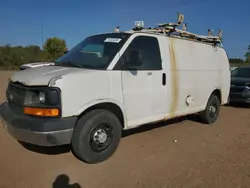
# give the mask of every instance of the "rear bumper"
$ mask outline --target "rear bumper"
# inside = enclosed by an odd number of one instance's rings
[[[6,102],[1,105],[0,110],[0,118],[5,128],[9,134],[17,140],[28,143],[41,146],[56,146],[63,145],[71,143],[71,139],[74,129],[75,124],[77,119],[76,117],[64,118],[59,119],[45,118],[33,117],[21,114],[16,113],[11,110],[7,102]]]

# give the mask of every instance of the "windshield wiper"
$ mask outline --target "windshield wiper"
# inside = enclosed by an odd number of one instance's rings
[[[75,62],[69,61],[66,62],[76,67],[81,68],[83,67],[79,65]]]
[[[66,61],[64,62],[55,62],[55,65],[59,65],[59,66],[63,64],[65,65],[66,63],[66,65],[69,64],[75,66],[73,67],[83,68],[83,67],[79,65],[75,62],[70,61]]]
[[[99,67],[91,65],[82,65],[82,68],[90,69],[94,69],[101,70],[102,68],[103,67]]]
[[[69,65],[80,68],[91,69],[102,70],[103,68],[104,67],[99,67],[91,65],[87,64],[89,65],[82,64],[84,65],[80,65],[76,62],[70,61],[63,61],[61,62],[55,62],[55,66],[62,66]]]

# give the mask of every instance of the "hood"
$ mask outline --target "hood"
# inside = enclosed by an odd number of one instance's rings
[[[29,69],[27,69],[23,71],[19,71],[13,74],[11,78],[11,81],[15,82],[19,82],[25,85],[33,86],[37,86],[48,85],[51,79],[57,76],[61,76],[73,73],[81,72],[94,71],[92,70],[84,69],[68,67],[56,66],[42,66],[44,67],[40,67]]]
[[[236,77],[231,77],[231,84],[241,85],[245,85],[246,83],[250,83],[250,78],[246,78]]]

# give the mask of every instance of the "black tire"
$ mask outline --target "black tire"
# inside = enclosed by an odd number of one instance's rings
[[[120,122],[116,115],[109,111],[101,109],[97,109],[92,111],[81,117],[78,121],[73,134],[72,141],[72,150],[76,157],[82,161],[88,163],[92,164],[99,163],[111,157],[116,150],[119,144],[121,138],[122,132],[122,127]]]
[[[219,98],[215,95],[212,94],[209,99],[207,103],[206,109],[200,113],[200,116],[203,123],[208,124],[213,124],[218,118],[220,111],[220,106],[221,106]]]

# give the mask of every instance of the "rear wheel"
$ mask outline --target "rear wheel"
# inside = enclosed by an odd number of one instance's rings
[[[209,99],[205,110],[200,113],[200,116],[203,123],[208,124],[213,124],[218,118],[220,110],[220,101],[218,97],[218,96],[212,94]]]
[[[72,149],[75,155],[81,160],[88,163],[98,163],[103,161],[111,157],[117,148],[119,144],[121,138],[122,132],[122,128],[121,124],[119,120],[112,112],[105,110],[99,109],[101,110],[94,110],[88,113],[79,119],[75,128],[74,133],[72,139]]]

